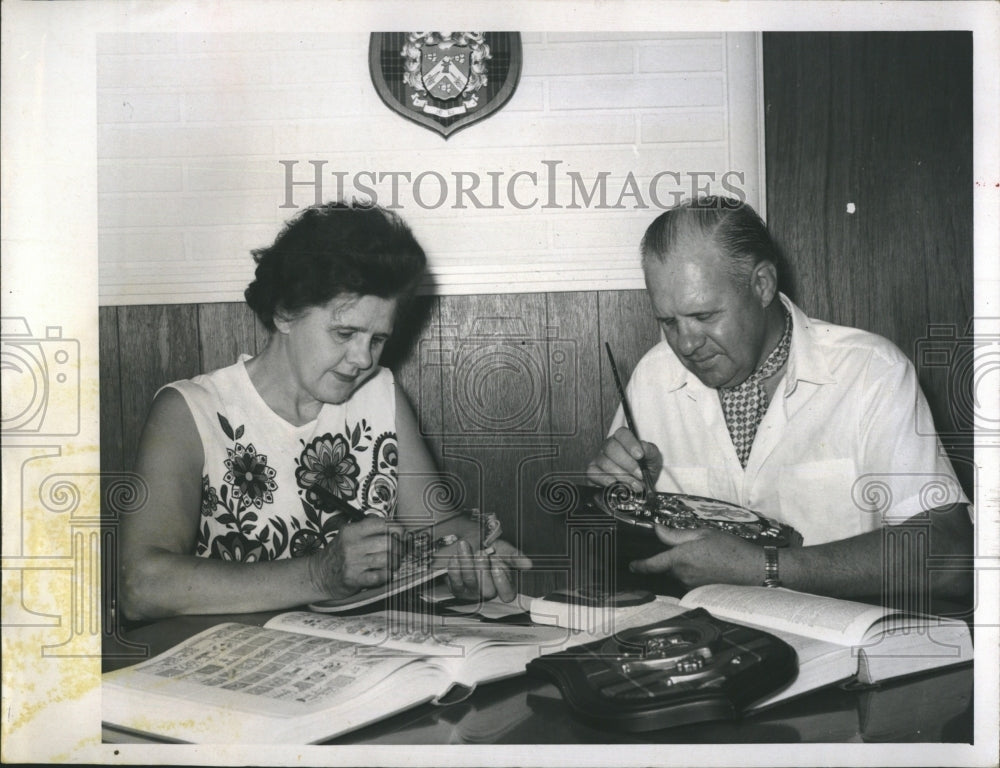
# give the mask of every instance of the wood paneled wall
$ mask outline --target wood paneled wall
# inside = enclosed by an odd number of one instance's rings
[[[786,283],[803,309],[812,316],[872,331],[893,340],[915,363],[939,431],[970,499],[973,485],[971,410],[973,380],[970,325],[973,315],[972,34],[965,32],[899,33],[770,33],[764,35],[768,224],[792,267]],[[930,359],[921,352],[931,346],[935,353]]]
[[[967,414],[954,409],[972,385],[955,367],[922,366],[918,350],[932,323],[955,329],[955,340],[942,342],[957,353],[972,311],[971,35],[960,33],[765,34],[764,57],[768,220],[787,258],[782,285],[810,315],[887,335],[918,363],[921,380],[961,479],[971,494],[972,468]],[[658,337],[643,291],[425,297],[418,300],[414,314],[384,356],[413,400],[425,433],[444,469],[461,480],[465,503],[497,512],[509,537],[535,556],[566,554],[567,538],[564,516],[547,512],[538,484],[553,473],[581,473],[608,425],[618,402],[601,346],[609,341],[625,376]],[[142,422],[157,387],[231,362],[239,352],[256,352],[266,339],[247,308],[238,304],[103,307],[100,313],[102,470],[130,469]],[[480,361],[474,351],[500,342]],[[550,587],[543,571],[533,591]]]
[[[539,560],[566,555],[568,545],[564,514],[542,495],[544,482],[552,478],[582,481],[586,463],[599,445],[619,403],[602,344],[609,342],[625,375],[659,337],[644,290],[625,291],[473,296],[419,297],[382,357],[412,399],[423,433],[444,471],[453,477],[464,504],[497,513],[510,539]],[[255,353],[266,341],[266,333],[244,304],[105,306],[100,309],[102,433],[102,471],[130,470],[144,419],[156,390],[163,384],[232,363],[241,352]],[[558,576],[541,569],[533,583],[542,590]]]

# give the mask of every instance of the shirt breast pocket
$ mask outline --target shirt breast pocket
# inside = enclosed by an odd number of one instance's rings
[[[665,492],[707,496],[711,495],[708,483],[709,473],[709,468],[700,466],[664,466],[656,483],[657,490]]]
[[[780,473],[778,495],[782,517],[802,534],[805,545],[814,545],[845,538],[878,528],[880,523],[876,516],[854,503],[852,491],[858,475],[852,458],[837,458],[785,466]]]

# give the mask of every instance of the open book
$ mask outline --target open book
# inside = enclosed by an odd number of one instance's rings
[[[467,618],[383,612],[349,617],[293,612],[277,615],[262,627],[233,623],[217,625],[142,663],[103,675],[102,721],[110,728],[177,741],[201,743],[312,743],[333,737],[420,703],[466,692],[480,683],[523,673],[528,660],[564,648],[571,634],[560,628],[471,623]]]
[[[332,613],[349,611],[380,601],[434,579],[446,573],[448,559],[457,553],[459,540],[464,540],[481,553],[492,554],[492,545],[502,534],[500,523],[495,514],[474,510],[453,513],[436,521],[431,525],[417,529],[398,528],[397,537],[402,553],[399,565],[387,582],[376,587],[361,590],[347,598],[318,601],[309,605],[312,611]]]
[[[795,649],[800,670],[788,686],[754,703],[752,709],[758,709],[830,684],[850,680],[865,684],[971,661],[974,653],[970,631],[964,622],[926,615],[906,614],[877,606],[781,589],[716,584],[693,588],[681,600],[661,596],[653,603],[617,612],[598,607],[567,606],[540,598],[531,601],[532,621],[577,629],[605,626],[615,632],[644,623],[660,621],[699,607],[726,621],[755,627],[779,637]]]

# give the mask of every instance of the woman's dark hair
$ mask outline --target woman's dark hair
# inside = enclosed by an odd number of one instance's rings
[[[339,294],[372,295],[382,298],[399,298],[403,304],[414,293],[426,267],[426,258],[423,250],[399,216],[376,205],[338,202],[331,202],[306,208],[286,223],[271,246],[251,251],[257,265],[254,279],[244,292],[246,302],[269,331],[275,331],[274,318],[276,313],[296,314],[309,307],[324,305]]]
[[[780,265],[780,253],[761,219],[751,206],[734,198],[719,196],[702,196],[688,201],[658,216],[648,228],[642,240],[641,251],[643,266],[652,260],[663,260],[686,238],[693,236],[715,242],[730,258],[730,274],[735,278],[748,277],[754,266],[767,259],[776,265]]]

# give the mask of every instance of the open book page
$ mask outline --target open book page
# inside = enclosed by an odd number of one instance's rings
[[[394,524],[393,529],[401,541],[402,553],[399,565],[389,581],[377,587],[362,590],[346,598],[322,600],[309,604],[313,611],[337,613],[366,606],[446,574],[450,557],[458,553],[459,542],[463,540],[480,551],[489,549],[502,533],[499,521],[494,513],[482,513],[477,510],[466,512],[456,512],[438,519],[431,525],[420,528],[412,528],[406,522]]]
[[[870,628],[890,611],[881,607],[781,589],[713,584],[693,589],[682,598],[681,605],[691,608],[703,607],[721,618],[739,623],[757,626],[770,631],[776,630],[798,634],[842,645],[856,645],[864,640]]]
[[[359,656],[353,643],[238,624],[220,624],[142,664],[105,674],[103,682],[102,721],[116,729],[195,743],[309,743],[334,736],[432,698],[447,690],[449,682],[439,669],[419,657],[399,652],[393,657]]]
[[[858,678],[863,682],[873,682],[894,677],[972,661],[974,654],[971,634],[964,622],[939,620],[935,616],[929,623],[917,624],[891,630],[865,641],[864,645],[855,649],[858,659]]]
[[[964,623],[931,616],[909,615],[876,606],[779,589],[710,585],[691,590],[680,603],[689,607],[703,607],[721,618],[762,629],[782,639],[795,649],[799,666],[798,675],[788,686],[753,706],[760,708],[832,683],[854,678],[863,683],[870,683],[971,660],[973,655],[970,633]]]
[[[384,611],[349,617],[300,611],[282,614],[270,620],[267,627],[362,644],[371,648],[374,654],[390,654],[397,651],[443,657],[464,657],[479,653],[488,646],[506,647],[523,646],[529,658],[564,647],[569,634],[565,631],[551,627],[522,626],[486,623],[464,616],[437,616],[426,614]]]
[[[423,655],[453,655],[461,649],[452,642],[450,636],[432,631],[431,616],[383,611],[356,616],[342,616],[304,611],[295,611],[278,615],[267,622],[265,627],[369,646],[372,650],[401,651]]]
[[[542,655],[559,651],[580,641],[573,633],[561,628],[551,627],[501,625],[493,623],[486,623],[470,626],[466,617],[440,617],[444,623],[434,628],[436,633],[467,649],[465,663],[453,667],[454,682],[470,686],[523,673],[528,662]]]
[[[403,706],[433,697],[441,687],[431,668],[421,667],[418,658],[400,653],[391,658],[358,656],[354,644],[239,624],[218,624],[144,663],[104,675],[101,720],[120,728],[188,741],[272,741],[316,739],[357,726],[376,715],[363,708],[372,693],[390,684],[404,688],[413,700],[402,702]],[[301,730],[302,724],[314,721],[315,732]]]
[[[146,662],[104,676],[104,684],[136,689],[143,693],[195,700],[201,703],[245,711],[290,716],[326,706],[338,699],[349,700],[354,694],[379,682],[413,661],[415,657],[398,654],[392,658],[359,656],[353,644],[293,633],[269,630],[254,626],[227,623],[212,627]]]
[[[609,606],[593,606],[559,601],[542,597],[532,598],[530,605],[531,619],[537,623],[568,628],[600,638],[634,627],[650,624],[680,615],[690,609],[681,606],[676,598],[665,596],[657,596],[652,601],[634,606],[617,608]],[[582,638],[578,638],[578,642],[587,642]]]
[[[768,707],[780,701],[800,695],[831,684],[849,680],[857,676],[859,661],[851,647],[814,638],[791,632],[785,632],[757,624],[758,628],[765,630],[792,646],[796,653],[798,668],[795,678],[786,686],[763,699],[754,703],[752,710]]]
[[[265,628],[231,623],[214,626],[144,663],[104,675],[102,719],[113,727],[187,741],[304,742],[327,738],[443,694],[456,683],[470,688],[481,682],[523,673],[526,663],[540,654],[564,648],[570,633],[559,628],[481,624],[463,616],[391,615],[385,613],[345,617],[298,612],[278,616]]]
[[[409,564],[405,570],[397,571],[389,581],[375,588],[361,590],[348,598],[322,600],[310,604],[311,610],[334,613],[353,610],[379,602],[391,596],[396,595],[442,576],[447,572],[445,568],[430,569],[422,567],[418,569]]]
[[[953,642],[957,635],[968,635],[968,626],[961,620],[925,614],[902,612],[886,612],[885,616],[873,623],[866,635],[866,639],[871,641],[865,646],[877,649],[877,644],[885,635],[910,638],[908,645],[916,646],[936,644],[953,649],[949,655],[957,655],[959,649]]]
[[[535,598],[519,593],[509,602],[504,602],[498,598],[487,600],[464,600],[455,597],[444,579],[427,585],[420,592],[421,602],[436,609],[446,609],[448,613],[474,616],[478,619],[495,620],[525,614]]]
[[[433,659],[433,664],[443,671],[451,683],[473,687],[478,684],[523,673],[528,662],[541,655],[558,651],[581,641],[576,634],[561,628],[484,623],[470,617],[382,611],[365,615],[348,617],[308,612],[290,612],[274,618],[266,626],[365,644],[356,651],[363,655],[389,656],[400,653],[417,653]]]

